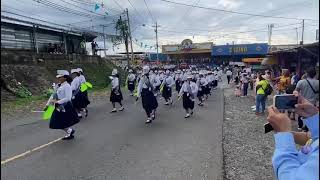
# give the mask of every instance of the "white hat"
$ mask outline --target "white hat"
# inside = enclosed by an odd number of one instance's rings
[[[71,69],[71,74],[74,73],[79,73],[79,69]]]
[[[112,72],[111,76],[112,75],[117,75],[118,73],[117,69],[113,69]]]
[[[56,75],[57,78],[61,77],[65,75],[69,75],[69,72],[65,70],[57,70],[57,77]]]
[[[77,68],[78,72],[82,72],[84,71],[80,68]]]
[[[129,72],[133,72],[133,70],[131,69],[129,69]]]
[[[187,79],[192,79],[193,77],[193,75],[191,74],[187,74]]]
[[[167,71],[165,72],[167,75],[171,73],[170,72],[169,70],[165,70]]]
[[[261,76],[263,77],[261,78],[268,79],[267,75],[265,74]]]
[[[212,71],[208,71],[208,74],[212,74]]]
[[[143,69],[143,74],[148,74],[150,70],[150,67],[148,66],[144,66]]]

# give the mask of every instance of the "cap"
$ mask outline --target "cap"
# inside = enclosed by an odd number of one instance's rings
[[[57,70],[57,77],[56,75],[57,78],[61,77],[65,75],[69,75],[69,72],[65,70]]]
[[[79,69],[71,69],[71,74],[74,73],[79,73]]]
[[[78,72],[82,72],[84,71],[80,68],[77,68]]]
[[[144,66],[142,72],[143,70],[143,74],[145,74],[149,73],[150,69],[150,67],[148,66]]]
[[[112,72],[111,76],[112,75],[117,75],[118,73],[117,69],[113,69]]]

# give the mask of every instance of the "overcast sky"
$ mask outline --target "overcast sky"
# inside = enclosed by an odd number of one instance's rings
[[[233,41],[237,44],[248,43],[268,42],[268,24],[274,24],[272,36],[272,44],[297,44],[297,31],[299,41],[301,40],[302,20],[257,17],[204,9],[173,4],[159,0],[145,0],[151,12],[148,11],[144,0],[33,0],[1,0],[1,10],[3,10],[60,24],[71,24],[70,27],[75,27],[102,32],[102,25],[105,25],[105,32],[111,34],[115,34],[113,20],[117,19],[124,8],[128,8],[135,51],[156,51],[153,49],[139,47],[141,42],[150,46],[155,46],[155,33],[153,25],[157,22],[160,26],[158,30],[159,45],[181,43],[182,40],[188,38],[196,42],[212,42],[218,45],[222,45]],[[316,33],[319,23],[319,0],[206,0],[169,0],[176,2],[231,11],[272,16],[296,18],[315,19],[305,21],[305,28],[304,39],[305,43],[315,42]],[[115,52],[124,51],[124,45],[121,45],[113,50],[112,43],[107,42],[108,54],[114,54]],[[103,2],[105,8],[99,8],[96,12],[94,9],[95,3],[101,4]],[[109,14],[105,17],[95,15],[86,17],[85,14],[92,14],[91,12],[102,15]],[[100,47],[103,47],[103,42],[101,37],[97,39]],[[1,13],[4,15],[15,17],[13,14]],[[66,13],[72,9],[74,14]]]

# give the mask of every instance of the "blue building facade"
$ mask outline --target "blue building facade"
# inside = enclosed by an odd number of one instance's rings
[[[266,56],[268,52],[269,47],[267,43],[257,43],[253,44],[244,44],[228,45],[224,45],[214,46],[211,53],[213,61],[215,64],[224,65],[222,64],[226,65],[230,63],[228,62],[242,62],[243,57],[244,58],[261,58]]]

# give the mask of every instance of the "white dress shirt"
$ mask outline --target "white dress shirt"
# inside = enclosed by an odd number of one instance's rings
[[[71,88],[73,92],[74,91],[78,90],[81,84],[81,81],[79,76],[76,76],[73,80],[71,84]]]
[[[118,87],[119,85],[119,79],[116,77],[114,77],[111,82],[112,90]]]
[[[195,95],[197,94],[198,90],[198,86],[196,85],[197,84],[191,81],[190,82],[186,81],[187,82],[184,82],[180,90],[179,95],[180,96],[185,92],[194,94]],[[189,87],[190,85],[191,91],[190,93],[188,89],[189,89],[188,85]]]

